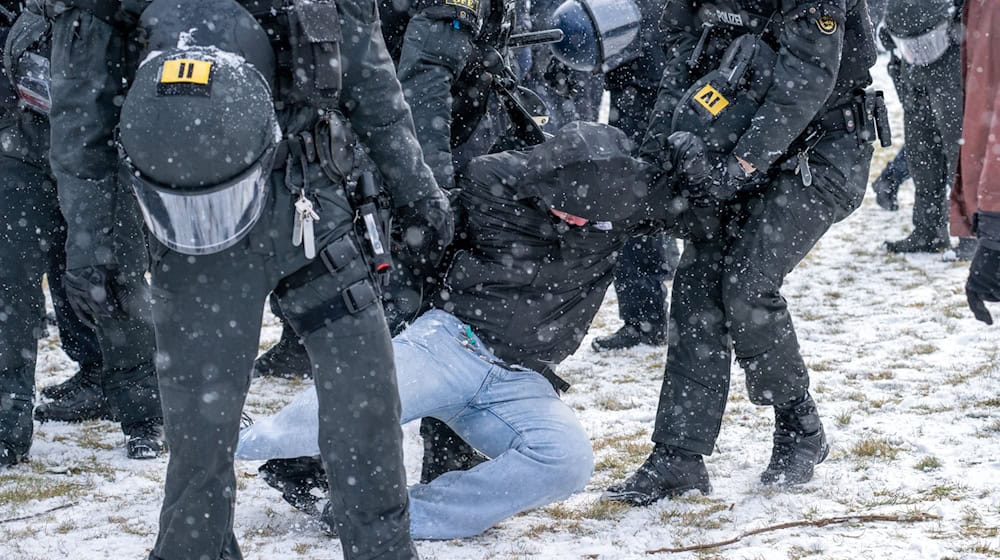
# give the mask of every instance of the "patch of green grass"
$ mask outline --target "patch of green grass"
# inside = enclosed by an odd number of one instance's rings
[[[22,505],[33,500],[45,500],[55,498],[74,498],[82,494],[86,486],[80,483],[28,474],[12,473],[4,473],[0,478],[0,503],[9,506],[15,506]]]
[[[722,512],[729,511],[733,508],[733,504],[713,500],[702,496],[707,499],[707,506],[696,509],[670,510],[660,513],[660,521],[666,524],[677,523],[686,528],[707,529],[718,529],[733,522],[730,517],[723,515],[716,515]]]
[[[612,411],[617,411],[628,410],[636,407],[635,401],[626,403],[612,396],[605,396],[598,399],[596,402],[597,407],[603,410]]]
[[[836,423],[840,426],[845,426],[849,425],[852,419],[852,415],[849,411],[845,411],[835,416]]]
[[[964,499],[968,492],[968,488],[959,485],[945,484],[933,486],[923,493],[928,499],[937,500],[945,500],[958,501]]]
[[[877,381],[880,380],[889,380],[894,378],[894,373],[890,370],[883,370],[883,371],[872,373],[868,375],[868,379]]]
[[[817,372],[827,372],[834,371],[836,364],[831,360],[820,360],[807,364],[808,369]]]
[[[977,366],[968,372],[955,374],[945,379],[945,383],[951,385],[957,385],[962,384],[974,378],[982,376],[996,369],[996,364],[1000,356],[994,354],[991,360]]]
[[[919,343],[921,344],[916,344],[908,348],[909,355],[927,355],[932,354],[938,351],[938,347],[936,345],[929,343]]]
[[[619,519],[623,513],[631,509],[629,505],[621,502],[596,500],[587,504],[583,509],[578,512],[578,516],[585,519],[600,520],[615,520]]]
[[[925,456],[913,466],[916,470],[925,471],[925,472],[934,470],[939,469],[942,465],[939,459],[933,456]]]
[[[872,458],[881,458],[891,460],[896,459],[901,448],[885,438],[877,437],[867,437],[855,443],[851,448],[851,453],[857,457]]]

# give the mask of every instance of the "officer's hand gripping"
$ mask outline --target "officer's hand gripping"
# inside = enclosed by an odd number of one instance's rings
[[[644,145],[640,157],[651,163],[654,168],[654,187],[659,188],[663,183],[677,185],[681,193],[693,201],[698,201],[708,196],[708,184],[711,178],[710,167],[707,160],[705,144],[697,136],[689,132],[679,131],[669,135],[661,134],[657,135]]]
[[[438,190],[433,194],[396,209],[396,218],[404,245],[403,250],[412,256],[428,262],[432,267],[436,267],[444,256],[444,251],[451,243],[454,233],[454,218],[448,198],[442,191]]]
[[[80,320],[90,328],[96,328],[97,319],[108,319],[123,314],[123,310],[115,294],[114,285],[114,278],[117,273],[116,267],[105,265],[95,265],[66,271],[64,278],[64,286],[68,303]]]
[[[966,285],[966,292],[968,304],[976,319],[989,325],[993,325],[993,319],[984,302],[1000,302],[1000,250],[992,249],[980,244],[970,266],[969,274]]]

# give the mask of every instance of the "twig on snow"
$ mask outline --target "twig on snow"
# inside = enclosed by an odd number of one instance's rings
[[[57,511],[78,505],[78,502],[71,502],[44,511],[29,515],[18,517],[0,520],[0,524],[4,524],[14,522],[26,520],[38,517]]]
[[[788,522],[760,528],[745,532],[733,538],[718,542],[674,548],[665,547],[646,551],[647,554],[678,553],[710,549],[731,545],[751,536],[786,529],[798,527],[822,527],[830,525],[857,522],[886,522],[907,523],[924,522],[941,519],[940,516],[924,512],[919,512],[911,514],[899,515],[875,514],[841,516],[812,520],[804,520]]]

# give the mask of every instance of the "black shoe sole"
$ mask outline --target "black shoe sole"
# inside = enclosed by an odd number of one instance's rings
[[[672,488],[667,491],[661,496],[655,497],[635,492],[614,492],[609,489],[602,494],[599,499],[601,501],[611,501],[625,503],[634,506],[641,507],[645,507],[664,499],[670,499],[679,497],[692,490],[697,490],[703,495],[707,496],[711,494],[712,488],[710,482],[703,485],[698,484],[688,485],[682,487]]]
[[[100,420],[117,421],[113,414],[108,410],[96,412],[92,414],[82,415],[58,415],[54,416],[47,413],[43,412],[36,408],[32,417],[41,423],[50,422],[81,423],[96,420]]]

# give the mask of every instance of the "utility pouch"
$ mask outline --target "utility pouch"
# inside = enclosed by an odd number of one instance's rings
[[[295,86],[309,103],[326,112],[335,111],[339,105],[342,82],[341,50],[342,34],[340,17],[334,0],[294,0],[289,18],[289,22]]]
[[[350,177],[356,166],[355,155],[356,140],[353,131],[344,118],[337,110],[331,110],[317,123],[314,136],[319,161],[324,174],[336,184],[343,184]]]
[[[855,94],[856,105],[863,114],[859,116],[859,137],[860,141],[868,143],[874,142],[877,137],[882,147],[887,147],[892,144],[891,129],[883,92],[871,90],[864,90]]]

